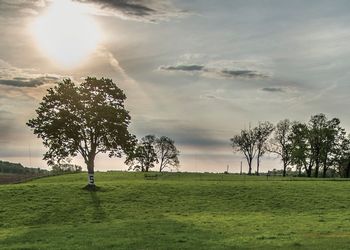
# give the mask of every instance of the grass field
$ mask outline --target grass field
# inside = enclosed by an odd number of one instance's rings
[[[258,177],[212,174],[165,174],[156,179],[147,180],[142,173],[132,173],[114,172],[112,173],[97,173],[96,178],[97,183],[102,189],[94,194],[81,189],[86,184],[86,174],[75,174],[43,178],[25,183],[0,186],[0,249],[350,249],[350,182],[346,181],[290,179]]]

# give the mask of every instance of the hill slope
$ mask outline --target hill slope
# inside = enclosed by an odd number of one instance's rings
[[[100,192],[92,193],[81,190],[86,181],[86,174],[76,174],[44,178],[22,184],[0,186],[0,249],[196,249],[277,249],[347,249],[350,242],[350,201],[349,197],[350,181],[284,181],[272,180],[266,181],[266,177],[245,177],[229,175],[199,174],[165,174],[156,179],[145,180],[142,173],[97,173],[96,178],[97,184],[103,188]]]

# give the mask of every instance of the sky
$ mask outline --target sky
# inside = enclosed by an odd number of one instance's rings
[[[35,116],[35,111],[48,88],[67,77],[78,83],[88,76],[111,78],[127,95],[126,106],[132,117],[130,131],[140,138],[147,134],[165,135],[174,139],[180,153],[180,171],[196,171],[223,172],[228,164],[231,172],[238,172],[241,160],[246,172],[246,164],[242,155],[233,153],[228,140],[242,129],[266,120],[275,123],[285,118],[306,122],[312,114],[325,113],[329,118],[338,117],[348,132],[350,127],[349,105],[350,77],[350,49],[348,45],[350,38],[350,2],[346,0],[293,0],[220,0],[216,1],[154,0],[0,0],[0,159],[19,162],[24,165],[47,168],[42,158],[45,148],[24,123]],[[96,170],[126,170],[123,159],[111,159],[103,155],[97,158]],[[261,167],[263,171],[274,168],[280,168],[280,162],[274,155],[264,157]],[[82,159],[77,157],[73,162],[84,166]]]

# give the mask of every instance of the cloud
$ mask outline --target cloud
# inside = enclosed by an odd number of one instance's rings
[[[184,65],[166,66],[162,66],[161,65],[160,70],[171,71],[200,71],[204,70],[204,66],[202,65],[198,65],[192,64],[194,65]]]
[[[228,66],[227,63],[218,63],[210,62],[206,65],[200,64],[193,64],[189,63],[189,64],[184,63],[173,65],[164,65],[159,67],[158,70],[163,71],[174,72],[178,71],[181,72],[185,72],[200,73],[202,77],[232,79],[230,78],[253,79],[269,78],[270,74],[266,72],[262,72],[256,69],[245,69],[249,66],[248,64],[244,65],[244,62],[235,62]]]
[[[262,88],[261,90],[267,92],[285,92],[285,90],[283,88],[279,87],[264,87],[266,88]]]
[[[12,79],[0,79],[0,85],[3,85],[17,87],[31,87],[31,88],[40,86],[46,84],[56,82],[61,78],[50,76],[41,76],[34,78],[16,77]]]
[[[229,70],[225,69],[220,72],[224,77],[230,77],[234,78],[238,77],[245,78],[264,78],[269,77],[265,74],[257,71],[251,70]]]
[[[162,20],[166,20],[172,17],[179,17],[185,15],[187,11],[177,9],[170,1],[164,0],[102,0],[76,0],[74,1],[94,6],[89,9],[96,13],[94,14],[112,16],[117,16],[124,19],[128,19],[140,21],[155,22]]]
[[[219,99],[218,96],[207,94],[206,95],[202,95],[200,96],[201,98],[212,99]]]
[[[18,68],[12,65],[5,61],[0,59],[0,85],[20,88],[22,87],[33,88],[41,86],[45,84],[55,83],[64,77],[58,75],[50,74],[46,74],[36,73],[34,69],[24,69]]]
[[[113,1],[107,0],[80,0],[80,2],[87,3],[94,3],[98,5],[103,9],[110,9],[124,12],[128,15],[141,16],[146,16],[153,15],[156,11],[157,13],[156,9],[146,6],[146,3],[141,1],[136,2],[132,1],[118,0],[111,0]]]

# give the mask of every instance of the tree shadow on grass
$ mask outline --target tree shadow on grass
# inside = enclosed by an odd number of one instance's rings
[[[101,205],[101,201],[97,193],[95,192],[90,192],[91,201],[93,206],[93,220],[98,223],[102,221],[106,218],[106,214],[104,210]]]

